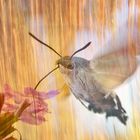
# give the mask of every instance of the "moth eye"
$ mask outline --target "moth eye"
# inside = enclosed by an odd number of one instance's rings
[[[73,65],[72,64],[68,64],[67,67],[69,69],[73,69]]]

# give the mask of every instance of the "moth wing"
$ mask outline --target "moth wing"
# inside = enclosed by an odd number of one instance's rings
[[[136,59],[135,55],[128,53],[128,51],[124,50],[121,49],[121,50],[116,51],[97,58],[94,60],[90,61],[90,68],[93,70],[95,79],[105,88],[110,89],[112,89],[118,86],[124,82],[127,78],[133,74],[136,69],[137,64],[136,63]]]

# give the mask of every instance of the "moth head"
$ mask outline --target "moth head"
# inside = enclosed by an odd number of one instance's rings
[[[60,54],[55,50],[51,47],[45,43],[43,42],[31,33],[29,33],[29,35],[39,42],[44,45],[48,48],[50,49],[60,57],[60,59],[56,61],[57,67],[55,68],[46,75],[39,81],[35,87],[35,90],[41,82],[50,74],[57,69],[60,68],[61,72],[66,73],[67,73],[74,69],[74,64],[72,60],[73,56],[77,53],[87,48],[91,43],[92,42],[89,42],[83,47],[76,51],[70,56],[64,56],[63,58],[61,54]]]
[[[74,65],[70,56],[65,56],[56,61],[56,63],[59,67],[63,67],[67,69],[72,70],[74,67]]]
[[[65,68],[65,69],[72,70],[74,68],[74,64],[72,60],[73,56],[77,53],[85,49],[89,46],[91,42],[88,42],[85,46],[76,51],[70,56],[65,56],[60,58],[56,63],[57,64],[59,64],[57,65]]]

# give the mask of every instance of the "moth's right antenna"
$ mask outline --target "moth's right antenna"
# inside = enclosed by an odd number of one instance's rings
[[[45,43],[40,40],[35,36],[31,33],[29,31],[29,35],[39,42],[47,47],[57,54],[59,57],[62,57],[60,54],[51,47]]]
[[[75,52],[71,55],[71,58],[77,53],[87,48],[91,43],[92,42],[88,42],[85,46]]]

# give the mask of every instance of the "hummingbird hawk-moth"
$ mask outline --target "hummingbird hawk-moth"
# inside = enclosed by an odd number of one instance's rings
[[[135,56],[130,54],[126,53],[120,49],[113,52],[96,58],[91,60],[87,60],[83,58],[73,56],[83,50],[87,48],[91,43],[91,42],[88,43],[83,47],[75,52],[70,56],[65,56],[63,57],[51,47],[43,42],[33,35],[34,34],[29,33],[29,35],[55,52],[60,58],[60,59],[56,61],[57,67],[50,72],[41,79],[37,84],[35,88],[40,84],[40,82],[56,69],[59,69],[63,76],[70,90],[77,99],[90,111],[92,111],[96,113],[104,113],[106,114],[106,118],[111,117],[117,117],[125,126],[128,118],[127,114],[125,110],[122,106],[121,102],[118,96],[114,91],[114,87],[115,88],[120,85],[129,77],[133,74],[136,68]],[[84,101],[88,103],[88,105],[85,105]]]

